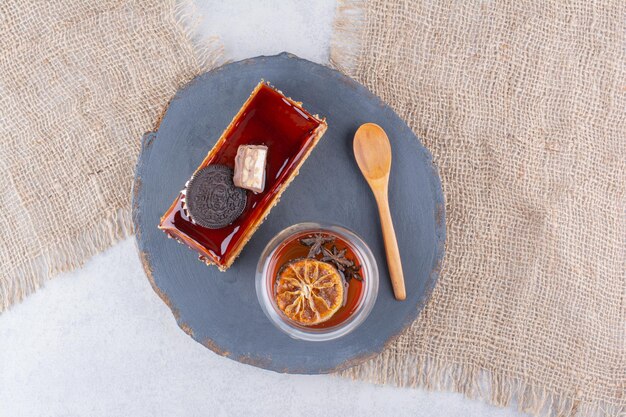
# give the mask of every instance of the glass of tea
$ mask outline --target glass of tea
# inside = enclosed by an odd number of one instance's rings
[[[268,244],[262,253],[256,271],[256,293],[263,311],[275,326],[293,338],[311,341],[327,341],[346,335],[360,325],[367,317],[375,304],[379,283],[378,269],[372,252],[362,239],[349,230],[340,226],[314,223],[301,223],[289,227],[277,234]]]

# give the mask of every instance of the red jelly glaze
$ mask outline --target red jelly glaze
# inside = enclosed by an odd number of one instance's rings
[[[266,145],[268,149],[266,165],[266,178],[264,191],[258,194],[248,190],[246,207],[240,217],[228,226],[218,229],[208,229],[192,223],[182,210],[181,194],[162,218],[160,227],[174,237],[181,239],[220,266],[227,266],[240,246],[243,238],[249,234],[251,228],[255,228],[264,212],[274,204],[274,200],[285,181],[289,178],[313,145],[319,128],[323,123],[288,100],[281,94],[263,83],[235,120],[231,129],[225,133],[225,139],[211,157],[203,162],[198,170],[210,164],[221,164],[234,168],[234,161],[239,145]]]

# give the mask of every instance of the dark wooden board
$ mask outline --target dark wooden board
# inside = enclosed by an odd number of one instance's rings
[[[379,353],[416,318],[435,283],[443,256],[445,235],[444,204],[440,181],[430,155],[406,124],[384,103],[360,84],[332,69],[284,53],[276,56],[254,58],[229,64],[199,76],[178,92],[169,105],[156,132],[144,135],[133,188],[133,217],[139,254],[153,288],[171,309],[180,327],[197,341],[217,353],[241,362],[281,372],[310,374],[331,372],[353,366]],[[159,220],[195,169],[203,159],[260,79],[267,80],[294,100],[303,101],[306,109],[327,118],[328,130],[278,204],[244,249],[237,261],[226,273],[198,262],[196,253],[168,238],[157,227]],[[342,225],[362,236],[375,255],[381,272],[378,299],[370,316],[358,329],[346,336],[329,342],[309,342],[292,339],[275,328],[263,314],[255,293],[255,270],[260,253],[271,238],[284,228],[304,220]],[[364,122],[374,122],[386,129],[392,145],[393,160],[390,184],[390,201],[406,278],[407,298],[403,303],[394,299],[387,271],[382,238],[374,199],[359,171],[352,153],[352,139],[357,128]]]

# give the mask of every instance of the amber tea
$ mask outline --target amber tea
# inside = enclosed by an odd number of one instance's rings
[[[367,278],[363,273],[360,260],[351,244],[340,236],[326,231],[315,232],[307,231],[290,237],[279,245],[270,261],[269,270],[272,278],[271,285],[274,290],[274,296],[283,315],[295,322],[309,328],[326,329],[343,323],[356,311],[363,296],[364,282]]]

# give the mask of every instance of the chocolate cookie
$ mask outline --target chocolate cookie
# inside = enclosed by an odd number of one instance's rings
[[[203,227],[217,229],[227,226],[237,219],[242,213],[246,205],[246,191],[235,186],[233,182],[233,172],[229,167],[221,165],[210,165],[194,173],[186,188],[186,205],[192,221]]]

